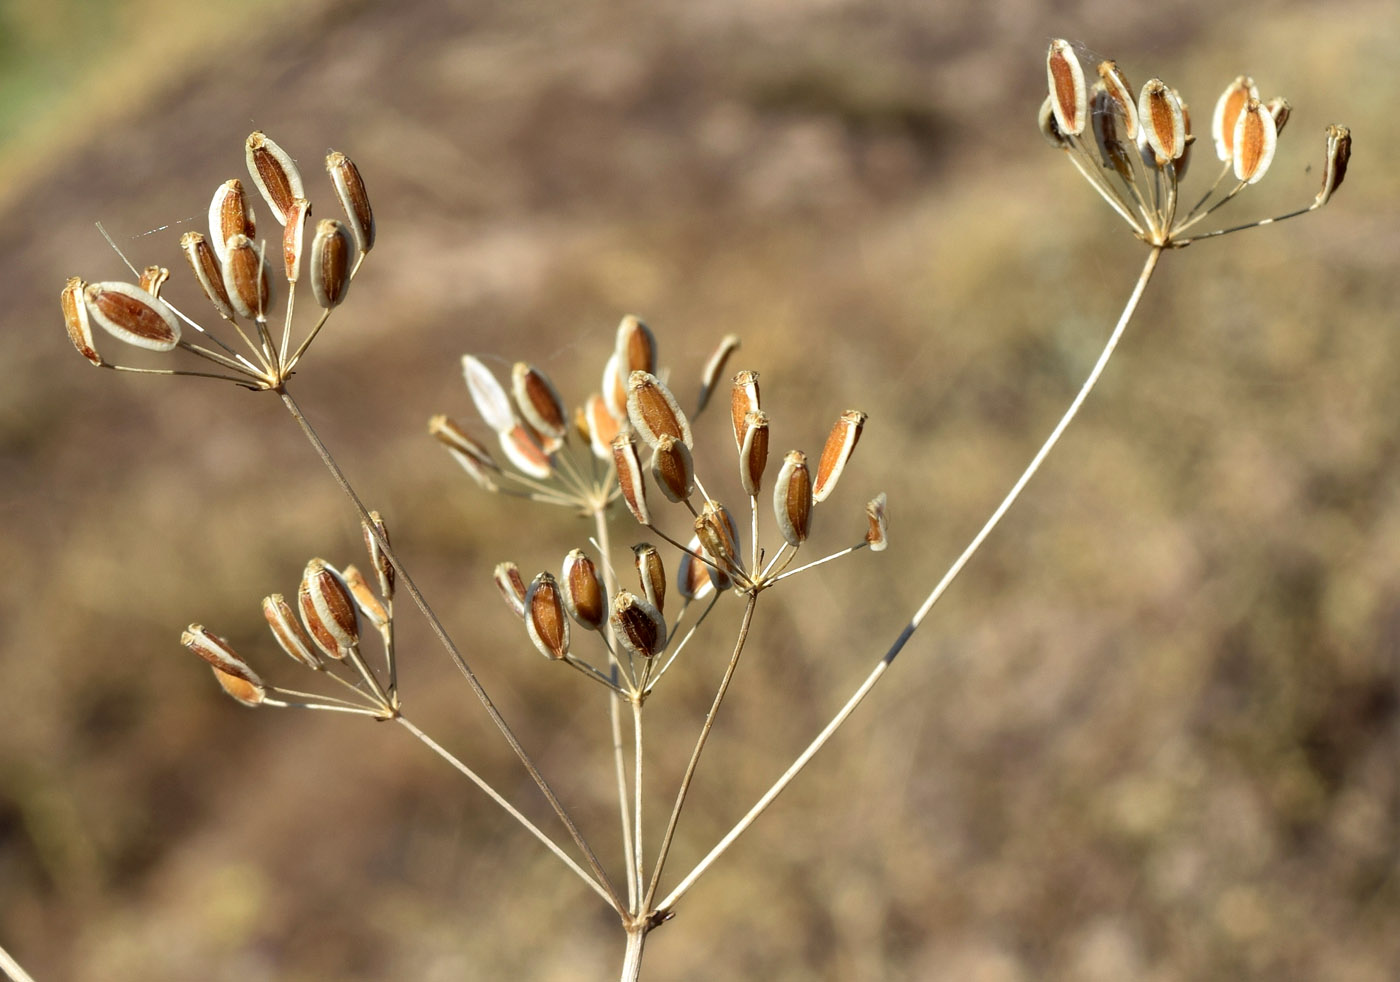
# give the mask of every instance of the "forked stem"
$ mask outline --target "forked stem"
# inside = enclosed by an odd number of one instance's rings
[[[932,608],[1018,498],[1075,417],[1102,374],[1135,311],[1156,267],[1164,246],[1152,247],[1135,287],[1098,359],[1076,396],[1024,471],[990,517],[947,571],[904,627],[892,645],[832,719],[747,813],[654,909],[658,917],[664,916],[698,879],[769,806],[844,723],[878,681],[918,628]]]
[[[385,537],[381,535],[362,501],[291,395],[284,385],[276,389],[284,404],[340,487],[352,502],[361,520],[371,531],[383,552],[397,570],[402,584],[422,613],[439,642],[467,681],[471,689],[547,801],[585,858],[596,882],[619,914],[626,915],[626,908],[602,866],[553,790],[517,739],[454,642]]]

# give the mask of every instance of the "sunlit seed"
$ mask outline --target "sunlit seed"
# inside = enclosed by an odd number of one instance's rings
[[[303,253],[306,225],[311,213],[311,203],[305,199],[298,199],[295,203],[284,228],[283,241],[283,255],[285,275],[288,282],[293,284],[297,282]]]
[[[521,415],[544,440],[544,450],[550,454],[562,444],[567,431],[567,414],[562,400],[552,383],[541,371],[519,361],[512,368],[512,391]]]
[[[357,567],[352,564],[346,566],[342,572],[343,581],[352,596],[359,611],[377,630],[387,625],[389,620],[388,613]]]
[[[482,361],[471,355],[465,355],[462,360],[464,376],[471,398],[483,420],[490,429],[499,434],[509,432],[516,427],[517,421],[507,392]]]
[[[568,654],[570,645],[570,630],[558,584],[551,574],[543,571],[534,578],[524,597],[525,621],[528,635],[539,651],[550,659],[561,660]]]
[[[281,594],[273,594],[263,598],[262,609],[272,635],[284,652],[295,661],[314,670],[319,670],[324,664],[313,643],[296,619],[295,613]]]
[[[659,438],[652,455],[650,468],[654,481],[668,500],[678,504],[688,499],[694,491],[694,473],[692,456],[685,444],[667,434]]]
[[[654,449],[660,436],[668,435],[684,443],[688,449],[693,447],[693,439],[690,425],[673,394],[665,384],[648,372],[637,370],[629,376],[627,405],[628,417],[641,439]]]
[[[317,304],[324,309],[332,309],[343,301],[348,291],[354,246],[343,224],[336,219],[324,219],[318,222],[312,244],[309,273],[312,288]]]
[[[227,259],[227,242],[236,235],[245,235],[251,239],[256,237],[256,223],[253,211],[247,200],[242,183],[236,179],[231,179],[217,188],[211,201],[208,216],[210,235],[209,243],[221,265]]]
[[[82,294],[89,318],[118,339],[137,346],[159,351],[169,351],[177,345],[181,336],[181,324],[166,304],[135,285],[121,282],[100,282],[87,285]]]
[[[759,494],[769,452],[769,419],[766,413],[760,410],[746,414],[744,425],[744,438],[739,453],[739,468],[741,483],[747,495],[754,497]]]
[[[261,250],[246,235],[236,235],[228,241],[223,268],[224,285],[233,308],[240,316],[250,319],[264,318],[271,304],[272,290],[268,268]]]
[[[1348,127],[1332,124],[1327,127],[1326,152],[1322,187],[1315,198],[1313,209],[1326,204],[1344,180],[1350,156],[1352,139]]]
[[[702,372],[700,392],[697,401],[696,414],[701,413],[706,407],[729,358],[740,346],[740,340],[737,335],[731,334],[725,336],[707,361]]]
[[[1070,136],[1077,136],[1083,132],[1087,118],[1087,91],[1082,67],[1069,42],[1057,38],[1051,43],[1047,57],[1047,75],[1055,120],[1061,132]]]
[[[865,506],[868,522],[868,527],[865,540],[872,551],[882,551],[887,548],[888,538],[887,497],[885,493],[881,492]]]
[[[635,563],[643,596],[663,615],[666,590],[666,578],[663,564],[658,550],[648,542],[633,546]]]
[[[1233,144],[1233,165],[1236,179],[1251,184],[1257,183],[1267,171],[1275,154],[1277,143],[1277,133],[1273,116],[1263,108],[1257,99],[1250,99],[1236,122]]]
[[[485,447],[474,439],[455,421],[443,415],[436,415],[429,420],[429,433],[445,445],[454,458],[480,486],[489,491],[498,490],[491,473],[499,473],[499,467]]]
[[[517,424],[511,431],[499,434],[499,444],[506,456],[515,467],[528,476],[541,480],[548,478],[553,472],[553,466],[548,455],[534,436],[522,425]]]
[[[819,459],[816,477],[812,490],[813,502],[823,502],[834,490],[860,438],[867,415],[859,410],[848,410],[842,414],[830,432]]]
[[[67,282],[60,295],[60,302],[68,337],[79,353],[96,366],[100,366],[104,363],[95,348],[86,304],[84,300],[85,283],[78,277],[72,277]]]
[[[362,533],[372,566],[376,572],[381,595],[386,599],[392,599],[396,580],[396,570],[388,555],[380,544],[380,538],[387,544],[389,540],[386,526],[378,510],[369,512],[369,521],[361,520]]]
[[[298,593],[300,611],[306,630],[328,656],[340,659],[358,644],[360,633],[358,609],[351,593],[339,572],[321,559],[313,559],[307,564]]]
[[[651,521],[641,467],[635,443],[630,434],[620,433],[613,440],[611,447],[616,473],[624,503],[637,521],[644,526],[649,526]]]
[[[593,394],[588,399],[583,410],[591,448],[595,456],[604,460],[612,459],[612,441],[619,434],[620,424],[610,411],[605,400],[599,394]]]
[[[246,163],[251,177],[279,223],[285,225],[294,208],[296,199],[305,198],[302,181],[294,161],[281,147],[261,132],[256,131],[248,137],[245,146]]]
[[[789,546],[797,547],[810,535],[813,506],[811,477],[808,469],[805,455],[799,451],[790,451],[785,458],[774,485],[774,509],[780,533]]]
[[[361,253],[368,253],[374,245],[376,228],[373,214],[363,180],[357,167],[345,154],[333,150],[326,158],[326,168],[346,216],[348,225],[354,236],[358,248]]]
[[[1242,75],[1236,78],[1224,91],[1217,101],[1212,118],[1212,136],[1218,158],[1223,162],[1232,161],[1234,152],[1235,129],[1240,115],[1250,100],[1259,98],[1259,92],[1252,78]]]
[[[617,638],[626,649],[645,658],[651,658],[664,649],[667,635],[665,621],[654,605],[626,590],[620,590],[613,599],[611,621]]]
[[[1184,151],[1186,142],[1186,130],[1181,103],[1178,96],[1159,79],[1153,78],[1144,85],[1139,101],[1139,118],[1160,167],[1168,161],[1178,159]]]
[[[566,557],[563,564],[561,579],[564,603],[571,617],[585,629],[597,631],[601,629],[608,615],[607,605],[604,587],[594,562],[581,549],[574,549]]]
[[[1139,129],[1137,107],[1132,88],[1124,74],[1114,61],[1106,60],[1099,63],[1097,70],[1107,95],[1111,100],[1122,123],[1124,138],[1131,144],[1137,140]]]
[[[619,359],[620,374],[625,378],[633,372],[639,371],[654,375],[657,370],[657,346],[654,334],[640,319],[632,315],[628,315],[622,318],[618,329],[616,341],[616,353]]]
[[[512,562],[502,562],[495,567],[493,578],[496,585],[507,605],[517,616],[524,617],[527,588],[516,564]]]
[[[223,274],[219,258],[201,233],[191,231],[184,234],[180,240],[180,247],[202,291],[221,317],[232,320],[234,314],[223,278]]]
[[[737,372],[732,381],[731,400],[730,408],[733,432],[737,449],[742,450],[747,425],[746,421],[749,414],[760,410],[759,376],[757,372],[747,371]]]

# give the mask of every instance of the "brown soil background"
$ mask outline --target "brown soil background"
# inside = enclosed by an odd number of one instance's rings
[[[296,382],[300,398],[366,497],[380,508],[439,611],[608,861],[617,861],[604,710],[596,694],[539,659],[493,594],[489,571],[500,558],[549,569],[587,534],[568,517],[485,497],[425,437],[430,413],[470,414],[456,359],[464,352],[540,364],[572,399],[593,387],[619,315],[636,311],[656,327],[675,380],[690,379],[719,335],[743,335],[737,366],[760,369],[777,445],[816,448],[835,413],[854,404],[872,413],[855,465],[819,516],[819,547],[858,535],[864,498],[889,491],[894,545],[806,575],[767,601],[681,830],[676,873],[726,830],[844,698],[1008,486],[1073,393],[1131,287],[1143,250],[1035,130],[1047,39],[1063,35],[1182,88],[1203,131],[1219,89],[1244,70],[1296,107],[1271,175],[1228,214],[1262,217],[1312,198],[1326,122],[1348,122],[1358,141],[1348,184],[1323,214],[1169,255],[1117,360],[1058,453],[846,731],[650,941],[647,979],[1390,980],[1400,976],[1400,410],[1395,284],[1400,10],[1393,4],[1054,3],[424,2],[305,5],[19,4],[4,13],[8,90],[0,274],[8,300],[0,346],[0,940],[40,980],[595,979],[617,971],[622,936],[604,908],[482,797],[395,729],[321,715],[242,711],[175,642],[191,619],[229,636],[267,674],[297,684],[259,627],[258,598],[292,588],[307,557],[358,560],[355,522],[275,401],[221,385],[94,373],[66,344],[54,301],[65,277],[122,274],[91,223],[101,219],[134,260],[178,267],[178,233],[200,226],[210,191],[242,170],[242,138],[261,127],[302,159],[324,215],[332,210],[317,162],[329,146],[350,152],[367,175],[381,243]],[[405,613],[403,689],[410,714],[544,820],[543,808],[459,678]],[[733,603],[651,707],[652,816],[661,815],[726,652]],[[733,467],[718,415],[702,424],[702,475]]]

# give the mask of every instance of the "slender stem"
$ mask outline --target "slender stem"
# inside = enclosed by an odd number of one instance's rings
[[[470,768],[403,716],[398,716],[395,720],[425,745],[466,777],[486,794],[500,807],[523,826],[561,860],[607,902],[612,903],[612,899],[605,888],[569,856],[547,835],[522,814],[490,785]]]
[[[34,980],[4,948],[0,946],[0,971],[6,973],[13,982],[34,982]],[[637,955],[638,965],[640,964],[640,944],[639,942]],[[631,945],[631,939],[629,935],[629,952]]]
[[[643,754],[642,705],[638,698],[631,701],[633,724],[634,762],[633,787],[635,799],[634,804],[634,850],[632,862],[634,869],[633,874],[639,884],[644,877],[643,826]]]
[[[643,951],[647,935],[651,929],[648,924],[644,923],[629,927],[627,934],[627,944],[625,952],[624,963],[620,978],[621,982],[637,982],[640,978]]]
[[[625,908],[614,887],[592,850],[552,789],[512,731],[417,586],[391,545],[375,526],[367,509],[284,385],[275,390],[340,487],[353,503],[361,520],[367,524],[383,552],[396,569],[403,585],[428,622],[430,628],[461,673],[493,722],[552,808],[585,858],[597,881],[606,891],[609,901],[619,913],[625,913]]]
[[[749,811],[654,909],[658,915],[666,913],[700,876],[736,840],[788,785],[845,721],[878,681],[918,628],[931,609],[1016,500],[1077,414],[1100,377],[1134,313],[1157,264],[1164,247],[1155,245],[1150,252],[1135,287],[1097,361],[1072,402],[1025,470],[988,520],[936,585],[867,677],[828,724]]]
[[[731,657],[707,716],[681,782],[643,902],[642,909],[649,911],[672,843],[679,818],[701,755],[746,643],[758,595],[751,593],[748,597],[744,613]]]
[[[609,713],[624,855],[630,857],[633,853],[625,757],[621,724],[621,698],[615,691],[609,699]],[[616,587],[615,578],[611,562],[610,527],[604,508],[594,509],[595,529],[595,543],[599,549],[606,596],[613,597]],[[640,878],[630,862],[625,862],[628,894],[628,911],[636,913],[640,887]],[[617,675],[622,673],[621,663],[610,640],[612,628],[610,617],[603,628],[602,636],[608,649],[611,663]],[[635,678],[629,678],[629,683],[635,687]]]

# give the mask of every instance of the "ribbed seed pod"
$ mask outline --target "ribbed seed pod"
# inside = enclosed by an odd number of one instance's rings
[[[86,284],[78,277],[71,277],[60,294],[60,302],[67,332],[70,340],[79,353],[96,366],[100,366],[104,363],[95,348],[89,319],[88,310],[83,298]]]
[[[517,362],[512,369],[512,391],[521,416],[543,438],[545,453],[552,453],[562,445],[567,431],[568,419],[564,403],[550,380],[539,370],[523,362]]]
[[[159,351],[168,351],[176,346],[181,336],[181,324],[167,305],[136,285],[119,282],[100,282],[87,285],[82,294],[88,317],[118,339],[137,346]]]
[[[657,346],[654,334],[640,319],[632,315],[622,317],[617,334],[615,350],[619,360],[619,371],[624,378],[637,371],[653,374],[657,371]]]
[[[263,598],[262,609],[272,635],[284,652],[295,661],[313,670],[320,670],[324,664],[313,643],[296,619],[295,613],[281,594],[273,594]]]
[[[716,589],[727,589],[730,584],[728,577],[697,557],[703,555],[713,560],[701,543],[698,536],[693,536],[681,558],[676,579],[676,589],[685,600],[703,599]]]
[[[746,493],[751,497],[756,497],[759,493],[769,451],[769,418],[762,410],[746,414],[744,426],[745,433],[739,455],[739,471],[742,485]]]
[[[1136,100],[1132,88],[1125,75],[1113,60],[1104,60],[1098,66],[1098,72],[1106,94],[1112,102],[1122,123],[1125,139],[1131,143],[1137,140],[1139,128]]]
[[[1047,58],[1047,75],[1054,116],[1060,131],[1071,136],[1079,136],[1083,131],[1087,122],[1088,112],[1087,91],[1082,67],[1069,42],[1062,39],[1055,39],[1050,46]]]
[[[247,200],[243,186],[239,180],[231,179],[217,189],[212,197],[208,215],[210,234],[209,243],[221,265],[227,258],[227,242],[236,235],[245,235],[251,239],[256,238],[256,223],[254,213]]]
[[[570,643],[569,621],[566,616],[561,592],[554,577],[545,571],[535,577],[526,593],[524,602],[526,627],[530,638],[540,652],[552,660],[561,660],[568,654]]]
[[[595,456],[604,460],[610,459],[612,454],[611,445],[620,430],[619,420],[609,411],[606,401],[596,393],[589,397],[584,407],[583,413],[591,448]]]
[[[612,451],[616,474],[621,490],[622,497],[629,510],[640,524],[648,527],[651,523],[642,471],[635,443],[630,433],[619,433],[612,442]]]
[[[318,222],[312,244],[309,269],[311,285],[317,304],[324,309],[335,308],[345,299],[350,283],[350,271],[353,258],[353,244],[343,224],[334,219],[324,219]]]
[[[1232,82],[1217,100],[1212,119],[1212,135],[1218,158],[1223,162],[1230,162],[1233,158],[1236,123],[1250,99],[1259,99],[1259,92],[1252,78],[1241,75]]]
[[[633,546],[634,558],[643,595],[649,603],[664,615],[664,607],[666,588],[666,579],[663,562],[657,549],[648,542]]]
[[[697,402],[696,415],[700,414],[706,407],[729,358],[740,346],[740,339],[737,335],[729,334],[722,339],[706,363],[702,372],[701,385]]]
[[[667,637],[666,624],[660,612],[650,603],[625,590],[620,590],[613,599],[611,621],[616,637],[626,649],[645,658],[651,658],[664,649]]]
[[[499,434],[499,443],[503,451],[514,466],[523,473],[540,480],[548,479],[554,471],[548,455],[530,431],[524,426],[517,423],[510,431]]]
[[[1334,124],[1327,127],[1326,152],[1322,187],[1314,199],[1313,209],[1326,204],[1344,180],[1351,150],[1351,134],[1347,127]]]
[[[628,417],[642,440],[654,449],[660,436],[669,435],[685,444],[688,449],[693,448],[693,438],[689,422],[669,388],[652,374],[638,370],[631,373],[628,383],[627,408]]]
[[[1154,152],[1159,166],[1181,157],[1185,150],[1187,133],[1182,105],[1178,96],[1159,79],[1155,78],[1149,80],[1143,87],[1139,100],[1139,117],[1146,134],[1149,145]]]
[[[585,629],[599,631],[608,617],[607,601],[603,584],[593,561],[581,549],[574,549],[566,557],[563,563],[561,579],[564,603],[571,617]]]
[[[139,287],[159,299],[160,291],[164,284],[168,280],[170,273],[167,268],[156,265],[146,266],[138,281]]]
[[[1236,121],[1233,143],[1233,168],[1237,180],[1253,185],[1262,178],[1271,164],[1277,145],[1277,130],[1273,116],[1255,99],[1250,99]]]
[[[684,443],[668,435],[663,435],[658,440],[651,459],[651,471],[654,481],[668,500],[675,503],[686,501],[694,491],[694,476],[693,461],[690,451]]]
[[[221,262],[202,233],[192,231],[184,233],[180,240],[180,247],[202,291],[222,318],[232,320],[234,314],[223,278]]]
[[[257,675],[234,651],[226,640],[209,632],[199,624],[191,624],[181,636],[181,644],[207,662],[213,670],[216,678],[227,693],[241,703],[255,708],[264,701],[266,693],[264,684]]]
[[[860,438],[867,415],[859,410],[848,410],[843,412],[831,431],[821,453],[812,492],[813,502],[823,502],[833,491]]]
[[[497,485],[491,474],[500,472],[499,467],[485,447],[467,434],[460,424],[440,413],[430,419],[428,429],[430,434],[444,444],[457,462],[484,490],[497,491]]]
[[[298,593],[299,607],[302,619],[308,633],[326,655],[336,659],[343,659],[349,651],[357,646],[360,634],[357,607],[351,594],[338,571],[320,559],[314,559],[307,565]]]
[[[517,616],[524,617],[525,609],[525,598],[527,589],[517,565],[512,562],[503,562],[496,566],[493,574],[494,582],[508,606]]]
[[[375,595],[363,575],[354,564],[349,564],[342,571],[342,578],[360,613],[367,618],[376,629],[380,629],[387,625],[389,620],[387,612],[380,601]]]
[[[338,197],[348,219],[348,223],[360,252],[365,253],[371,250],[375,240],[375,223],[366,190],[358,168],[346,155],[333,150],[326,158],[326,168]]]
[[[702,547],[721,571],[729,574],[742,570],[738,531],[731,515],[724,506],[714,500],[707,500],[694,524],[694,531]]]
[[[882,492],[866,504],[866,512],[868,520],[868,527],[865,539],[871,551],[882,551],[888,546],[887,531],[888,522],[887,515],[887,495]]]
[[[742,450],[747,422],[746,421],[749,414],[760,410],[759,376],[756,371],[739,371],[733,378],[731,396],[731,419],[737,449]]]
[[[391,600],[394,593],[396,570],[376,537],[375,532],[388,544],[389,539],[386,527],[378,510],[369,511],[369,522],[362,521],[362,533],[372,566],[376,572],[380,593],[386,600]]]
[[[464,378],[473,402],[486,425],[495,433],[509,432],[518,424],[507,392],[484,363],[474,356],[464,355],[462,361]]]
[[[248,137],[245,147],[247,168],[251,177],[279,223],[285,226],[297,200],[305,197],[302,181],[294,161],[280,146],[260,132],[256,131]]]
[[[774,507],[779,530],[786,542],[793,547],[799,546],[810,534],[813,501],[811,479],[804,454],[799,451],[791,451],[786,456],[775,483],[774,492]]]
[[[235,235],[227,241],[223,268],[224,285],[233,308],[242,317],[253,319],[264,317],[271,304],[272,291],[268,268],[261,251],[247,235]]]
[[[283,255],[285,275],[289,283],[293,284],[297,281],[304,249],[304,242],[306,225],[311,213],[311,203],[305,199],[297,199],[294,203],[284,229],[283,240]]]

